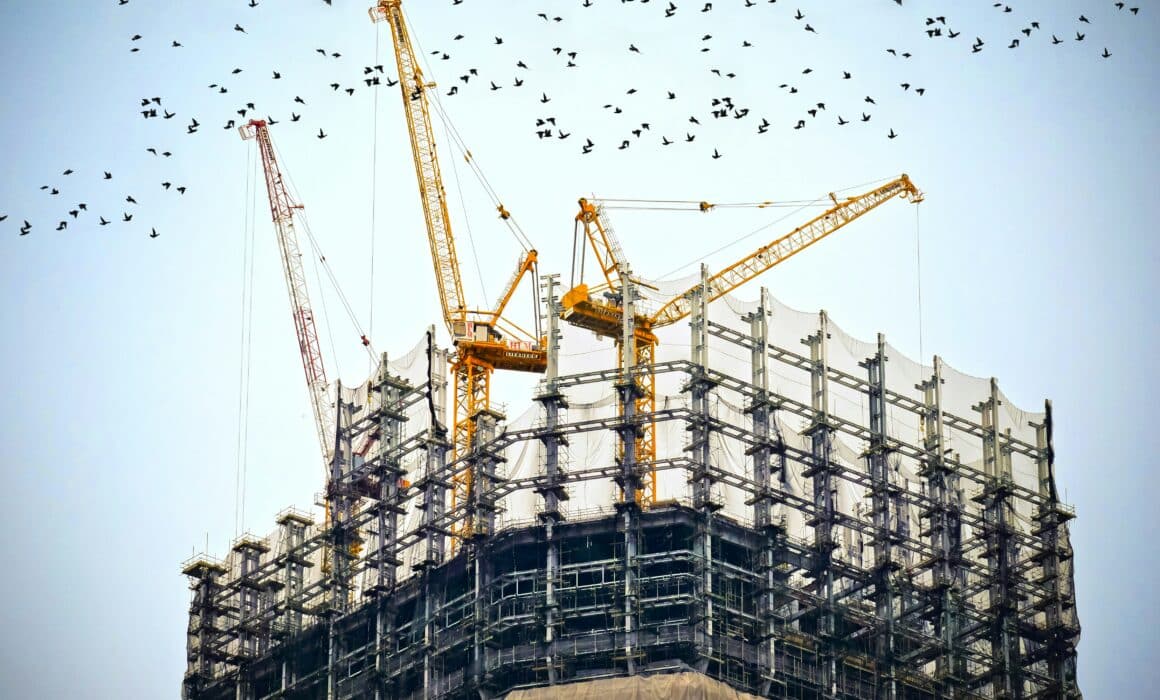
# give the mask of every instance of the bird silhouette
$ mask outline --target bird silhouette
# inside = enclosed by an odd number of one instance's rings
[[[157,228],[151,228],[150,238],[157,238],[159,235],[156,229]]]
[[[317,136],[318,139],[323,139],[327,136],[321,128],[320,128],[318,133]]]
[[[123,220],[124,222],[128,222],[132,220],[132,215],[125,212],[123,212]]]
[[[897,137],[897,135],[892,128],[891,128],[888,134],[888,139],[893,139]]]
[[[235,24],[234,28],[234,32],[235,31],[242,33],[246,33],[246,30],[239,24]]]
[[[713,159],[718,159],[722,157],[722,153],[721,155],[715,147],[712,156]]]

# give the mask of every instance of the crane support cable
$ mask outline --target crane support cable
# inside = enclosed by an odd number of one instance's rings
[[[349,320],[363,341],[362,343],[372,360],[376,357],[373,347],[351,303],[343,291],[336,275],[312,231],[304,209],[299,208],[295,210],[296,217],[301,224],[315,258],[322,267],[334,291],[340,300],[345,310]],[[300,201],[297,188],[292,176],[288,171],[283,174],[295,201]],[[286,162],[277,147],[273,145],[275,153],[280,162]]]
[[[475,243],[470,221],[467,211],[466,200],[463,194],[462,182],[459,176],[455,158],[451,158],[452,172],[455,182],[464,219],[464,225],[480,285],[480,290],[483,296],[485,307],[490,307],[477,247]],[[444,121],[445,134],[449,132]]]
[[[677,267],[672,269],[656,279],[662,281],[669,279],[686,268],[700,263],[705,259],[753,237],[758,234],[794,216],[800,212],[810,207],[819,205],[823,203],[823,197],[796,208],[779,217],[752,230],[712,250]]]
[[[438,97],[434,95],[430,102],[434,107],[437,115],[445,126],[453,144],[463,156],[493,204],[510,231],[525,252],[535,249],[530,239],[503,204],[498,194],[488,179],[464,140],[454,125]]]
[[[849,198],[839,203],[835,195],[829,195],[835,205],[825,212],[713,275],[706,282],[708,291],[706,301],[713,301],[833,233],[884,203],[896,197],[901,197],[914,204],[922,201],[923,196],[905,173],[900,177],[867,193]],[[660,327],[676,321],[690,314],[692,302],[688,294],[682,294],[671,299],[651,316],[652,327]]]
[[[463,156],[511,233],[525,252],[536,248],[503,204],[498,194],[476,161],[471,151],[451,120],[449,115],[441,102],[437,91],[429,91],[428,103],[433,106],[437,115],[443,123],[450,140]],[[418,57],[424,64],[428,74],[435,75],[419,40],[408,33],[408,38],[418,47]],[[409,24],[411,20],[404,19]]]
[[[694,265],[701,263],[704,259],[719,253],[760,233],[811,207],[823,206],[830,202],[829,197],[822,196],[811,200],[782,200],[771,205],[774,208],[792,208],[793,210],[750,231],[702,255],[672,269],[656,279],[661,281],[669,279],[678,273]],[[874,180],[838,189],[833,192],[838,193],[854,190],[865,192],[867,187],[876,187],[884,183],[892,181],[892,178],[879,178]],[[601,203],[605,208],[622,208],[620,207],[608,207],[607,202],[641,202],[656,201],[663,202],[667,200],[647,200],[594,198],[592,201]],[[718,204],[711,207],[718,208],[733,206],[744,207],[744,204],[732,205]],[[692,203],[688,200],[671,200],[675,202]]]

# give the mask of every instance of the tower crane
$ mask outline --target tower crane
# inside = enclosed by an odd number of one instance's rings
[[[329,387],[324,367],[314,314],[311,308],[301,254],[294,224],[294,214],[304,206],[294,201],[285,185],[265,120],[252,120],[238,128],[241,137],[246,140],[256,140],[261,155],[272,217],[275,227],[291,304],[291,308],[310,397],[316,430],[328,474],[333,459],[336,417],[328,395]]]
[[[456,355],[452,370],[455,381],[453,429],[453,458],[462,458],[474,448],[477,416],[491,411],[491,378],[495,370],[543,373],[547,366],[545,340],[538,332],[530,333],[504,318],[504,311],[524,276],[529,273],[535,276],[537,257],[536,250],[527,250],[522,254],[514,272],[493,309],[472,308],[466,301],[436,149],[427,94],[436,85],[424,78],[403,14],[400,0],[381,0],[368,11],[373,22],[387,22],[391,31],[401,92],[442,313],[456,348]],[[454,476],[452,487],[452,507],[470,502],[475,481],[474,471],[467,469]],[[472,524],[458,525],[455,534],[464,538],[473,536]],[[511,215],[499,204],[498,209],[501,218],[508,219]]]
[[[695,286],[662,302],[656,311],[648,315],[634,315],[632,357],[635,365],[641,368],[635,402],[636,415],[649,415],[655,411],[655,380],[653,365],[657,339],[654,330],[688,317],[692,310],[691,293],[703,284],[707,286],[706,303],[723,296],[893,198],[900,197],[912,203],[922,202],[923,196],[905,173],[897,178],[868,192],[839,201],[832,192],[829,196],[833,204],[828,210],[739,260]],[[602,203],[580,198],[574,233],[578,239],[581,228],[605,280],[591,290],[583,281],[583,242],[575,242],[574,256],[581,255],[579,281],[561,299],[561,317],[570,324],[593,331],[597,336],[611,338],[621,344],[624,313],[622,306],[625,262],[621,248],[604,215]],[[656,460],[655,423],[645,423],[636,441],[636,454],[643,463],[650,464]],[[641,492],[635,493],[635,499],[645,507],[656,503],[657,472],[650,469]],[[696,208],[708,212],[715,206],[702,201]],[[574,259],[573,271],[578,270]]]

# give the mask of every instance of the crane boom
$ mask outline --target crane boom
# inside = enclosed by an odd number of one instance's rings
[[[425,81],[402,15],[401,0],[383,0],[369,10],[374,21],[386,20],[392,32],[400,87],[402,92],[415,169],[424,212],[427,233],[443,314],[449,329],[454,336],[453,320],[463,320],[466,313],[462,280],[453,236],[450,227],[446,195],[443,186],[425,90],[434,85]]]
[[[707,279],[708,291],[706,302],[714,300],[749,281],[896,196],[917,204],[923,197],[905,173],[899,177],[873,190],[840,202],[830,193],[834,206],[808,222],[750,254]],[[624,310],[620,302],[620,272],[623,256],[607,222],[601,222],[602,208],[582,198],[576,221],[584,224],[586,236],[604,275],[612,299],[604,300],[593,296],[581,280],[561,298],[561,318],[573,325],[590,330],[599,336],[623,342]],[[699,285],[668,299],[650,316],[634,315],[632,346],[629,353],[634,365],[644,369],[636,378],[638,390],[633,401],[636,415],[651,415],[655,408],[655,379],[653,365],[658,340],[653,330],[683,319],[692,312],[692,293]],[[655,422],[646,420],[635,439],[635,457],[645,467],[656,461]],[[656,502],[657,472],[650,468],[640,491],[622,495],[646,506]],[[697,206],[700,211],[710,211],[714,206],[704,201]],[[611,274],[610,267],[617,268],[616,278]],[[766,201],[754,206],[769,206]]]
[[[325,464],[328,469],[334,453],[335,418],[328,395],[329,387],[324,367],[314,314],[311,308],[301,254],[293,221],[295,211],[304,207],[294,201],[285,185],[265,120],[252,120],[238,129],[242,139],[256,139],[262,159],[272,219],[275,226],[300,352],[312,405],[316,429]]]
[[[905,173],[897,178],[872,191],[850,198],[840,203],[831,192],[830,196],[834,206],[808,222],[709,277],[707,303],[717,299],[819,241],[894,197],[900,196],[913,203],[921,201],[923,196]],[[678,321],[691,313],[691,289],[673,297],[658,309],[651,318],[651,327],[658,328]]]

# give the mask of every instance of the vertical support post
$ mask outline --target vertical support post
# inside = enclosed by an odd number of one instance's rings
[[[926,488],[931,505],[922,513],[922,518],[929,523],[922,534],[928,536],[934,554],[931,561],[933,586],[931,591],[937,613],[935,624],[942,651],[936,662],[936,672],[946,696],[957,697],[967,677],[966,665],[959,643],[962,620],[963,591],[966,581],[963,565],[961,525],[962,513],[958,476],[952,464],[946,457],[941,399],[941,358],[934,356],[932,377],[914,387],[923,393],[923,411],[921,417],[921,433],[924,455],[919,475],[926,480]]]
[[[874,530],[873,543],[875,557],[873,569],[874,597],[878,630],[876,636],[876,686],[875,697],[879,700],[893,700],[898,697],[898,685],[895,668],[895,629],[896,605],[893,577],[899,566],[893,559],[893,545],[898,537],[891,529],[891,505],[898,497],[898,488],[891,483],[889,465],[890,450],[886,422],[885,340],[881,332],[877,337],[877,353],[859,364],[867,370],[870,443],[865,455],[871,482],[872,521]]]
[[[988,599],[990,622],[989,639],[991,646],[991,691],[994,698],[1023,698],[1023,686],[1018,618],[1019,595],[1016,589],[1018,545],[1010,500],[1013,494],[1009,449],[1002,444],[997,381],[992,377],[990,384],[990,397],[973,408],[981,414],[984,469],[987,481],[982,491],[975,499],[983,505],[984,532],[989,579]]]
[[[715,478],[711,461],[711,434],[710,395],[714,384],[707,376],[708,358],[708,269],[701,265],[701,285],[692,292],[691,317],[691,358],[692,372],[684,389],[690,393],[690,412],[692,416],[687,429],[691,434],[691,439],[685,450],[690,454],[691,468],[689,479],[693,494],[693,506],[699,515],[694,543],[694,559],[698,581],[696,622],[694,626],[696,645],[699,658],[698,670],[704,670],[714,657],[715,639],[713,525],[714,513],[721,505],[712,494]]]
[[[823,310],[819,315],[819,330],[802,341],[810,348],[811,368],[811,406],[814,418],[804,432],[810,439],[811,461],[802,476],[812,479],[813,493],[813,515],[807,522],[813,529],[813,563],[808,573],[819,598],[817,622],[819,680],[822,696],[828,698],[835,697],[837,692],[837,660],[834,650],[836,632],[835,605],[836,584],[832,563],[833,552],[837,545],[834,532],[836,517],[835,488],[832,477],[831,442],[832,427],[829,416],[828,366],[827,341],[829,337],[827,314]]]
[[[375,610],[374,666],[376,671],[375,698],[379,700],[394,696],[393,686],[387,682],[388,669],[395,652],[394,632],[397,607],[395,592],[398,568],[402,563],[399,558],[398,531],[398,518],[405,514],[403,480],[405,472],[395,452],[403,440],[403,426],[407,418],[401,407],[405,396],[413,390],[410,384],[401,378],[391,375],[387,354],[383,353],[380,358],[379,373],[372,388],[378,396],[378,407],[376,412],[378,441],[373,472],[378,484],[378,498],[374,503],[377,540],[377,547],[370,557],[370,565],[375,571],[374,585],[367,592],[374,598]]]
[[[357,546],[358,534],[353,525],[354,495],[348,478],[353,453],[351,435],[352,405],[344,400],[342,383],[338,382],[336,388],[336,428],[335,445],[327,491],[327,506],[330,517],[330,576],[327,583],[330,595],[327,613],[328,635],[327,700],[337,700],[339,693],[338,660],[344,653],[344,643],[338,622],[349,610],[351,602],[352,548]]]
[[[422,616],[423,644],[422,688],[424,697],[432,697],[437,691],[436,686],[440,669],[435,653],[440,628],[434,612],[436,608],[434,598],[442,589],[431,571],[444,560],[447,531],[442,525],[450,481],[447,475],[447,456],[450,446],[445,420],[447,401],[447,382],[448,370],[446,354],[437,348],[434,341],[435,330],[432,325],[427,332],[427,400],[429,423],[425,444],[426,456],[423,476],[415,486],[423,493],[419,507],[423,513],[423,522],[420,529],[424,537],[419,560],[412,565],[421,575],[423,609]]]
[[[544,447],[544,473],[542,485],[538,490],[542,498],[542,510],[539,517],[544,526],[546,550],[544,599],[544,657],[546,661],[549,686],[560,682],[560,664],[558,648],[558,637],[561,625],[557,589],[560,573],[560,543],[555,529],[564,519],[559,505],[569,497],[564,487],[565,476],[561,468],[561,447],[568,444],[560,428],[561,415],[568,405],[558,386],[560,337],[559,318],[561,310],[558,295],[559,275],[541,276],[544,304],[543,322],[547,329],[547,369],[536,399],[542,406],[544,426],[539,438]]]
[[[488,409],[475,414],[474,440],[469,468],[475,474],[468,511],[471,537],[468,548],[468,558],[474,580],[474,608],[472,622],[472,680],[481,697],[487,697],[485,689],[487,670],[487,644],[490,638],[492,565],[491,544],[495,526],[496,504],[494,494],[495,484],[502,480],[496,471],[498,463],[504,459],[490,447],[497,434],[498,421],[503,417],[499,414]]]
[[[1072,699],[1080,697],[1076,676],[1076,648],[1080,630],[1074,616],[1074,584],[1070,571],[1071,550],[1067,523],[1074,517],[1074,511],[1059,501],[1054,475],[1054,458],[1052,404],[1049,399],[1045,404],[1045,421],[1041,424],[1032,424],[1036,431],[1037,450],[1038,492],[1041,501],[1034,518],[1042,549],[1036,556],[1042,570],[1041,584],[1043,589],[1042,599],[1037,604],[1044,612],[1044,625],[1042,642],[1045,646],[1050,684],[1044,692],[1052,697]]]
[[[217,621],[222,612],[217,601],[222,592],[222,586],[218,579],[226,573],[226,569],[218,562],[206,557],[199,557],[186,564],[182,573],[190,579],[192,594],[187,631],[187,667],[183,684],[183,697],[187,700],[198,697],[200,693],[215,677],[215,653],[212,649],[219,644],[221,634]]]
[[[306,529],[314,523],[311,518],[292,509],[286,509],[276,518],[281,530],[280,536],[282,551],[281,581],[282,591],[282,607],[284,611],[281,616],[283,637],[288,638],[301,632],[304,627],[304,609],[305,568],[311,564],[301,551],[305,540]],[[290,655],[284,655],[280,671],[282,691],[288,690],[296,680],[296,671]]]
[[[754,445],[747,451],[752,460],[753,478],[756,486],[752,501],[755,527],[762,535],[758,569],[762,579],[758,610],[762,621],[761,658],[762,676],[761,695],[768,698],[781,683],[776,671],[779,596],[784,595],[786,579],[777,555],[785,540],[784,513],[778,512],[784,503],[784,495],[788,489],[785,446],[776,424],[777,401],[771,399],[768,361],[770,298],[768,290],[763,287],[760,291],[760,301],[757,310],[744,318],[750,325],[751,380],[757,392],[747,410],[750,416]]]
[[[638,588],[639,504],[637,494],[642,493],[644,486],[638,462],[637,446],[642,435],[642,422],[652,416],[637,416],[637,400],[642,393],[637,377],[638,373],[651,371],[651,367],[638,367],[636,360],[635,288],[628,265],[621,265],[619,272],[623,281],[622,294],[623,321],[620,348],[621,373],[616,385],[621,412],[621,420],[618,427],[621,458],[620,470],[616,480],[620,487],[621,497],[617,504],[624,534],[622,615],[623,614],[623,649],[628,675],[636,675],[639,593]]]

